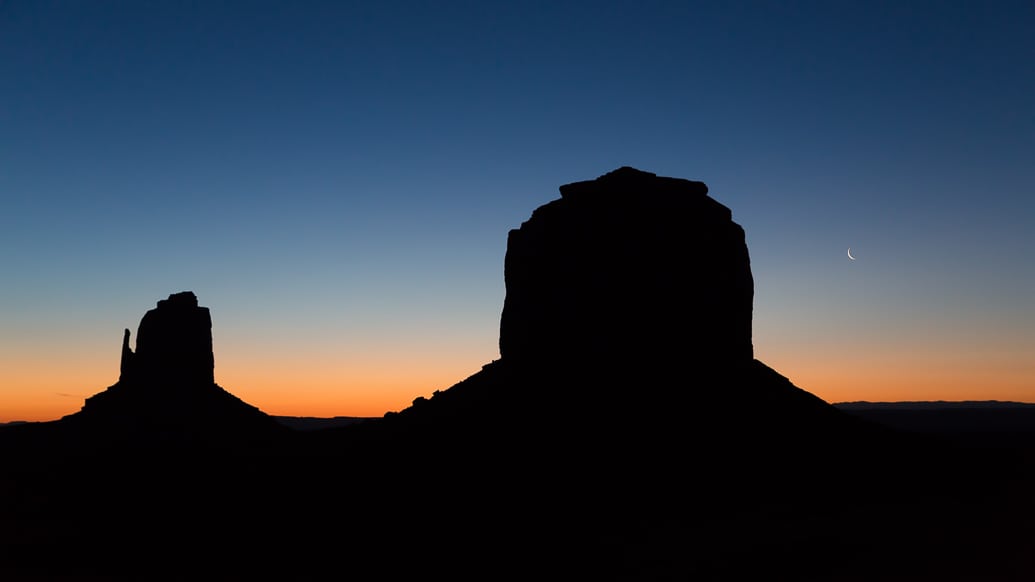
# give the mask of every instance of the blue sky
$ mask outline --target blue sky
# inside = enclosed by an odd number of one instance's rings
[[[623,165],[704,182],[746,230],[755,280],[755,354],[799,385],[827,399],[1035,399],[1035,234],[1035,5],[1029,2],[254,2],[4,1],[0,11],[0,419],[66,414],[116,379],[121,332],[167,294],[192,289],[213,312],[217,382],[271,413],[379,414],[460,380],[496,356],[506,236],[565,183],[593,178]]]

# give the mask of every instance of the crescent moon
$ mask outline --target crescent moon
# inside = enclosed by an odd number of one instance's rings
[[[847,255],[850,260],[856,260],[854,256],[853,256],[851,252],[851,249],[850,246],[847,250]]]

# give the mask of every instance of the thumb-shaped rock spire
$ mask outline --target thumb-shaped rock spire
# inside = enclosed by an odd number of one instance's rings
[[[145,382],[151,384],[212,384],[214,380],[214,361],[211,330],[212,324],[208,308],[199,306],[197,298],[191,291],[171,294],[167,299],[158,301],[157,306],[145,314],[139,326],[137,336],[137,348],[135,354],[129,347],[129,330],[125,331],[122,351],[121,380]]]

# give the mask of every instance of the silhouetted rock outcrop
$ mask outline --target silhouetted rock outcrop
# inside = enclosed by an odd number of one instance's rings
[[[158,301],[156,308],[148,311],[141,320],[137,335],[137,349],[135,353],[128,348],[130,334],[128,329],[124,333],[121,381],[141,382],[151,384],[209,384],[214,382],[214,361],[211,330],[212,326],[209,308],[199,306],[197,297],[190,291],[170,295],[167,299]]]
[[[509,234],[505,264],[506,296],[500,324],[500,352],[503,360],[539,363],[546,361],[601,363],[641,366],[649,362],[672,360],[682,364],[709,365],[722,361],[744,361],[752,359],[751,327],[753,284],[744,230],[732,220],[731,211],[708,196],[705,183],[664,177],[624,167],[593,180],[574,183],[560,187],[561,198],[535,209],[530,219]]]
[[[171,295],[145,314],[138,327],[136,351],[130,348],[130,330],[124,331],[119,381],[104,391],[88,398],[80,412],[62,418],[62,423],[88,437],[98,436],[106,441],[146,446],[158,441],[169,444],[192,444],[235,443],[266,439],[286,430],[271,417],[227,392],[215,383],[210,313],[208,308],[200,306],[193,292],[182,292]]]
[[[506,295],[500,323],[500,358],[466,380],[385,419],[396,431],[445,436],[462,447],[470,435],[520,451],[531,448],[548,457],[576,442],[583,460],[597,455],[598,469],[634,464],[642,470],[669,470],[688,457],[713,468],[725,464],[762,470],[776,459],[781,466],[812,464],[830,451],[870,443],[876,431],[795,385],[753,357],[752,330],[753,281],[744,231],[726,207],[708,196],[705,184],[622,167],[596,179],[560,186],[561,198],[537,208],[526,222],[509,234],[505,264]]]

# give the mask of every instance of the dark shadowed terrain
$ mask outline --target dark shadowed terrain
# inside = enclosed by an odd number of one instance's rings
[[[210,313],[191,292],[174,293],[142,317],[134,351],[126,331],[120,380],[59,421],[0,427],[0,580],[206,579],[401,579],[405,578],[651,580],[1030,580],[1035,569],[1035,461],[1027,415],[1011,408],[971,409],[952,418],[886,406],[829,405],[754,358],[751,340],[752,276],[743,231],[703,184],[622,168],[593,180],[561,186],[561,197],[537,209],[508,236],[499,359],[457,384],[415,399],[411,407],[378,419],[305,420],[270,417],[214,383]],[[969,438],[962,425],[982,415],[980,426],[997,428],[994,438]]]

